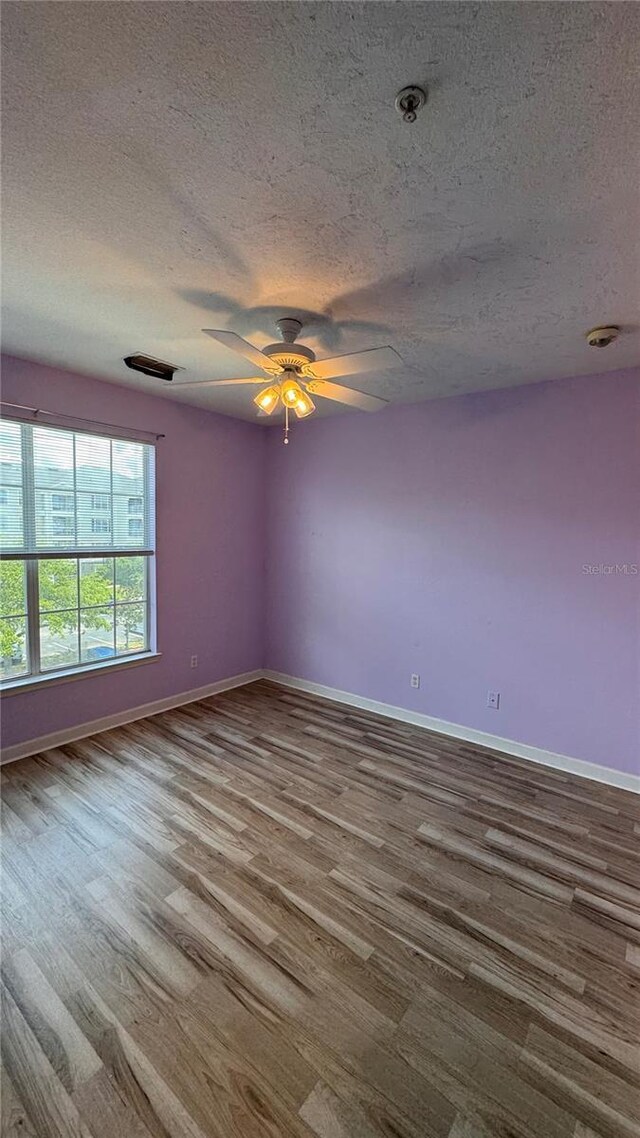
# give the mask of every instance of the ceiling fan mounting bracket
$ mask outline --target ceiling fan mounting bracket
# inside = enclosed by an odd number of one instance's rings
[[[298,372],[315,361],[315,354],[308,346],[301,344],[296,344],[295,341],[303,326],[301,320],[286,317],[278,319],[275,323],[282,337],[282,341],[267,345],[262,349],[262,353],[273,361],[277,368],[289,369]]]
[[[303,326],[301,321],[295,318],[280,318],[275,322],[284,342],[289,343],[293,343],[301,331]]]

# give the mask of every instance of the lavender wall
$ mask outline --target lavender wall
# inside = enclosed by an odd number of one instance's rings
[[[276,670],[511,739],[625,770],[640,767],[640,574],[583,573],[583,565],[639,564],[640,371],[539,385],[299,424],[287,449],[279,434],[59,370],[4,357],[2,398],[165,433],[158,450],[158,561],[159,661],[3,700],[4,747],[260,667],[265,663]],[[488,688],[502,692],[499,712],[484,708]],[[410,672],[423,676],[420,691],[409,688]],[[197,672],[188,666],[193,652],[200,656]],[[267,564],[267,596],[261,592]]]
[[[269,488],[267,665],[272,669],[539,747],[627,771],[640,767],[640,575],[583,573],[583,565],[640,564],[638,491],[640,482],[640,372],[630,371],[383,410],[377,415],[356,414],[301,424],[285,449],[277,432],[270,434],[267,475]],[[487,690],[501,691],[500,710],[485,708]],[[422,674],[420,691],[408,686],[411,672]]]
[[[2,361],[2,399],[166,434],[157,449],[157,583],[159,660],[133,668],[93,675],[82,680],[3,699],[2,742],[5,747],[263,666],[264,600],[261,589],[264,548],[264,476],[265,434],[260,428],[78,375],[5,356]],[[190,655],[198,654],[198,669],[190,669]]]

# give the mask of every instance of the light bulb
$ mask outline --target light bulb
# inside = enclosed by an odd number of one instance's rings
[[[307,393],[301,390],[294,407],[297,418],[303,418],[312,413],[315,409],[315,405]]]
[[[271,414],[277,405],[280,395],[278,387],[273,386],[260,392],[253,400],[254,404],[264,413],[268,415]]]
[[[280,396],[284,404],[294,409],[299,399],[305,395],[304,394],[295,379],[287,379],[282,382],[280,388]]]

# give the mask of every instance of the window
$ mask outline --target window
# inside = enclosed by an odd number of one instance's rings
[[[7,420],[0,422],[0,529],[2,537],[2,557],[0,561],[0,680],[5,683],[68,670],[83,670],[107,660],[150,651],[153,641],[151,594],[154,554],[154,448],[148,444]]]
[[[129,498],[128,507],[128,514],[141,514],[143,506],[142,499],[139,497]]]
[[[74,508],[74,498],[72,494],[52,494],[51,503],[52,510],[59,511],[73,512]]]

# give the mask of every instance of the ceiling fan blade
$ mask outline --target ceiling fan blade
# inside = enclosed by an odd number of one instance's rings
[[[269,377],[265,375],[256,377],[203,381],[192,381],[176,383],[173,384],[174,389],[186,387],[194,388],[199,387],[209,387],[232,386],[258,384],[262,385],[269,382]]]
[[[225,330],[203,329],[202,331],[213,338],[224,346],[233,350],[242,355],[249,360],[256,366],[261,368],[270,373],[279,372],[283,369],[267,356],[247,341],[233,332]]]
[[[309,393],[367,411],[378,411],[390,401],[374,396],[324,380],[311,380],[305,385]]]
[[[313,378],[324,379],[343,377],[379,370],[383,370],[401,366],[403,362],[398,353],[390,346],[385,346],[321,360],[314,362],[304,371]]]

